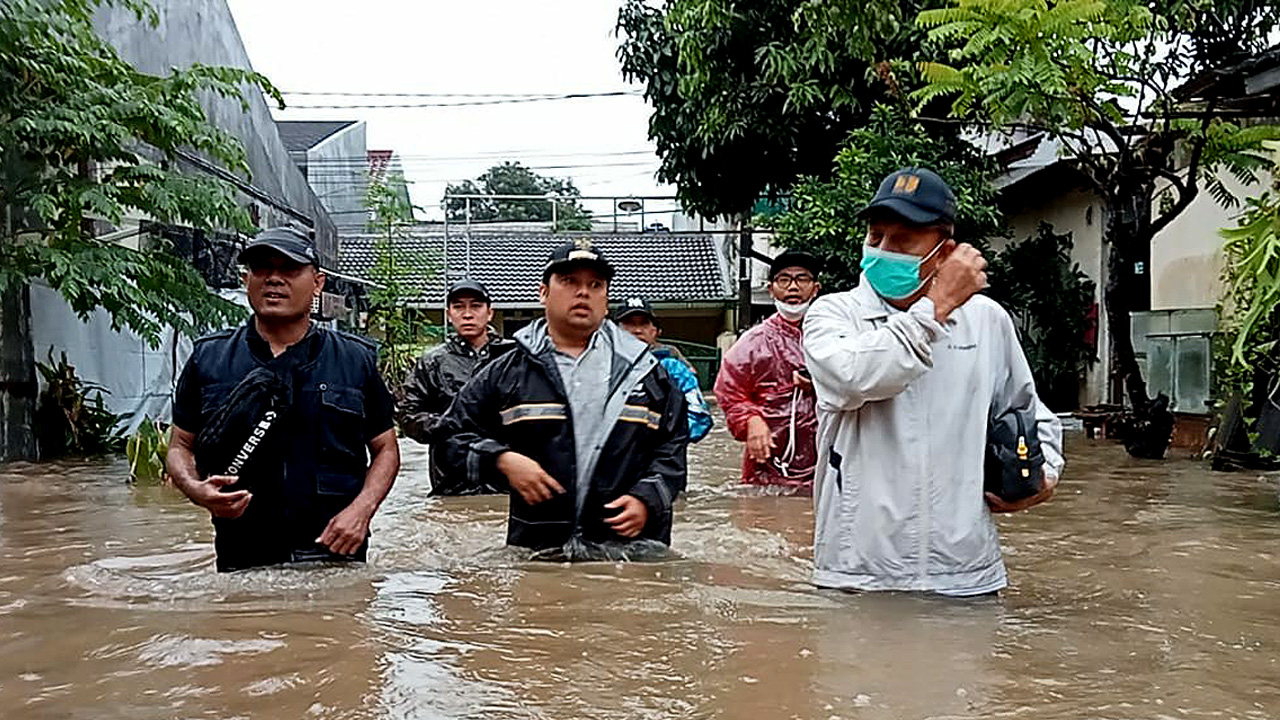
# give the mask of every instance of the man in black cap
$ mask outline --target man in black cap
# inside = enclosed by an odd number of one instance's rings
[[[391,487],[399,467],[391,397],[376,368],[376,348],[368,341],[318,326],[311,321],[311,308],[325,281],[315,249],[305,234],[282,226],[259,233],[240,254],[253,314],[245,325],[198,339],[177,384],[167,470],[175,485],[195,503],[209,510],[213,518],[218,571],[307,560],[365,560],[370,520]]]
[[[400,424],[405,434],[420,443],[432,444],[431,429],[451,403],[458,392],[485,364],[513,348],[514,342],[500,337],[490,324],[493,317],[490,295],[482,284],[472,279],[463,279],[452,286],[447,295],[447,319],[456,332],[441,345],[424,354],[411,370],[403,386],[404,398],[401,405]],[[448,476],[441,472],[439,463],[433,460],[431,466],[431,495],[463,495],[507,492],[505,480],[501,475],[489,474],[473,484],[463,475]],[[432,446],[433,459],[439,450]]]
[[[745,443],[742,474],[744,483],[790,487],[804,493],[809,490],[814,472],[816,419],[812,387],[806,371],[801,341],[803,319],[819,289],[820,260],[808,253],[788,250],[772,260],[769,271],[769,290],[778,311],[747,331],[725,355],[713,388],[732,436]]]
[[[459,394],[435,431],[444,449],[440,459],[445,471],[477,478],[494,469],[506,477],[511,490],[507,544],[531,548],[560,559],[629,558],[648,547],[665,548],[670,542],[673,503],[686,484],[686,449],[688,434],[684,396],[645,345],[608,320],[608,288],[615,269],[587,237],[556,247],[545,267],[538,293],[546,316],[516,333],[517,348],[486,366]]]
[[[630,297],[625,300],[615,313],[614,317],[619,326],[646,344],[684,394],[688,411],[690,442],[696,443],[706,436],[715,423],[701,390],[696,372],[686,358],[675,348],[659,342],[661,327],[649,301],[642,297]]]
[[[864,590],[921,591],[961,596],[995,593],[1008,583],[997,534],[990,512],[1021,510],[1049,498],[1063,466],[1060,421],[1038,399],[1032,377],[1008,312],[979,292],[986,286],[985,261],[976,249],[953,238],[956,203],[952,189],[935,172],[912,166],[889,175],[863,213],[868,222],[860,284],[853,290],[824,297],[812,306],[805,323],[804,347],[817,394],[822,445],[815,487],[815,583],[824,587]],[[984,491],[984,459],[989,419],[1013,412],[1028,414],[1045,461],[1041,492],[1011,503]]]

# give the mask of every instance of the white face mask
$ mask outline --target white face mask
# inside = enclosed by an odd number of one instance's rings
[[[808,301],[798,304],[788,304],[780,300],[774,299],[775,309],[787,320],[794,323],[803,319],[812,301]]]

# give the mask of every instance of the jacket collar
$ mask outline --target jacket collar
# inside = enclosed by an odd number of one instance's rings
[[[471,344],[456,333],[448,336],[447,345],[452,353],[468,356],[481,355],[486,354],[501,338],[493,327],[490,325],[487,329],[487,343],[478,350],[472,347]]]
[[[620,356],[629,366],[648,351],[647,346],[629,333],[623,331],[611,320],[605,319],[596,333],[603,333],[611,346],[615,355]],[[516,332],[514,338],[526,351],[535,356],[540,355],[553,347],[547,328],[545,316]]]
[[[883,320],[889,316],[892,309],[872,288],[866,277],[865,272],[860,275],[859,283],[852,291],[853,296],[862,309],[861,315],[864,319],[873,320]]]

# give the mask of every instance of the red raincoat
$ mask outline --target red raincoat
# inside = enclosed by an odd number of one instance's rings
[[[748,330],[726,353],[715,382],[714,393],[725,415],[730,433],[741,442],[747,440],[748,420],[753,416],[761,416],[772,431],[774,450],[768,463],[756,463],[743,452],[743,481],[752,484],[811,488],[816,460],[816,438],[817,424],[814,392],[796,386],[792,373],[805,367],[801,328],[774,314],[758,325]]]

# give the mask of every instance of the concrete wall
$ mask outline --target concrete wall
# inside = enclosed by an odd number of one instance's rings
[[[306,178],[315,194],[327,209],[339,233],[366,232],[369,218],[364,202],[369,183],[367,154],[366,125],[364,121],[359,121],[328,137],[306,152]]]
[[[143,72],[162,75],[174,67],[186,67],[194,63],[251,68],[251,64],[225,0],[159,0],[152,2],[161,20],[156,28],[139,22],[132,12],[122,8],[108,7],[100,11],[95,22],[100,34],[120,52],[121,56]],[[209,97],[205,104],[211,122],[235,135],[244,145],[252,175],[251,182],[273,201],[244,198],[259,207],[260,225],[265,226],[300,222],[281,206],[292,208],[309,220],[315,229],[317,247],[324,262],[336,265],[336,231],[332,221],[281,142],[265,99],[257,91],[248,94],[249,112],[244,112],[237,101]]]
[[[1013,236],[994,240],[991,247],[996,252],[1010,244],[1035,235],[1040,222],[1049,222],[1057,233],[1070,232],[1073,240],[1072,258],[1095,284],[1095,302],[1099,303],[1098,361],[1090,367],[1082,384],[1079,401],[1082,406],[1105,402],[1109,341],[1106,329],[1106,313],[1101,301],[1105,283],[1105,260],[1102,243],[1105,210],[1101,201],[1093,192],[1078,188],[1063,188],[1055,183],[1039,183],[1032,177],[1005,208]]]
[[[1222,296],[1221,276],[1224,266],[1223,241],[1219,233],[1222,228],[1233,227],[1245,204],[1244,198],[1259,196],[1264,189],[1270,186],[1271,178],[1266,175],[1258,185],[1246,186],[1228,173],[1218,174],[1224,184],[1242,203],[1236,208],[1224,208],[1203,188],[1191,205],[1153,240],[1151,255],[1152,291],[1152,310],[1165,310],[1214,307]]]

